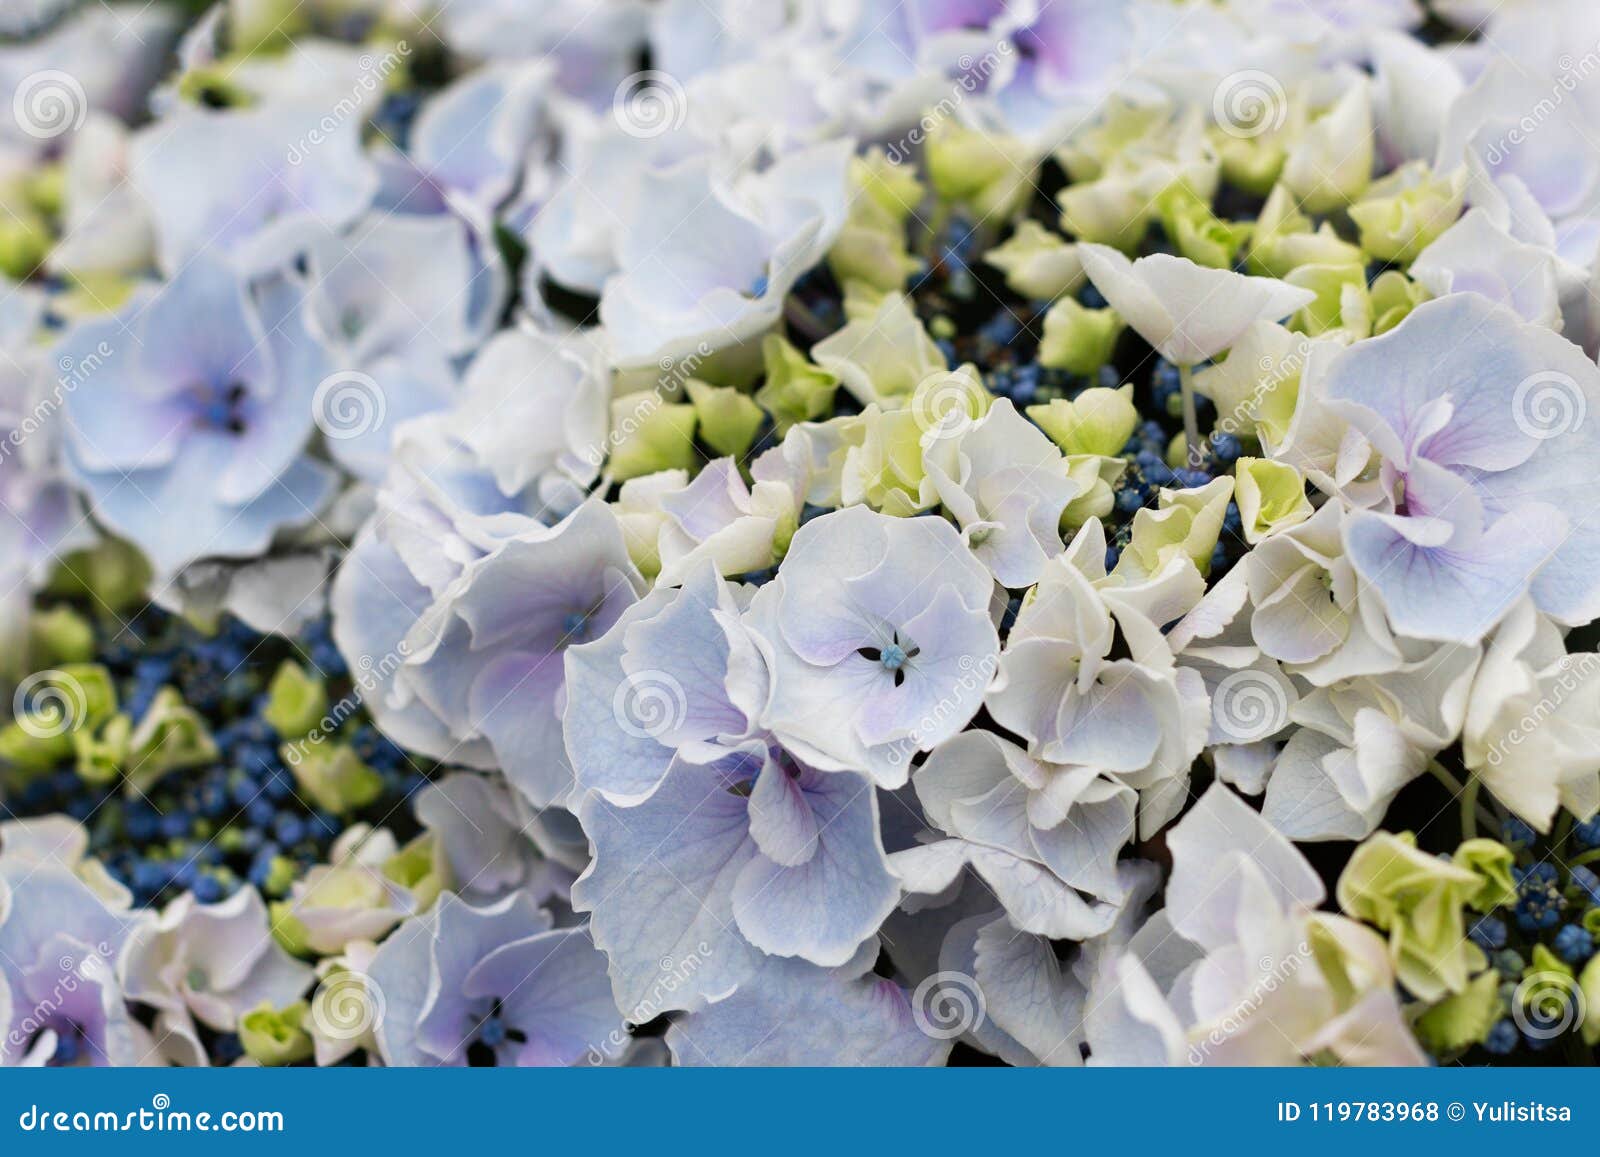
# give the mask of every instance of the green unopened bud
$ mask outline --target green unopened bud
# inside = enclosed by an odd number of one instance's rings
[[[231,61],[223,61],[213,65],[194,68],[184,73],[178,81],[178,93],[181,99],[208,108],[244,108],[254,103],[254,99],[246,88],[234,80],[232,74],[237,64]]]
[[[28,204],[39,213],[48,218],[58,218],[62,212],[66,186],[64,166],[61,162],[42,164],[35,170],[25,175],[23,179],[23,194]]]
[[[442,846],[433,833],[424,833],[411,841],[381,865],[383,874],[412,893],[418,912],[429,907],[442,891],[451,886],[453,881],[448,860],[444,855]]]
[[[1004,272],[1007,286],[1019,295],[1033,300],[1050,301],[1075,293],[1087,279],[1076,247],[1029,217],[1020,222],[1011,236],[1004,243],[989,250],[984,259],[986,263]]]
[[[273,1067],[287,1065],[310,1059],[314,1051],[313,1040],[303,1026],[310,1009],[306,1002],[300,1001],[276,1010],[269,1002],[265,1002],[239,1018],[238,1036],[246,1054],[261,1065]]]
[[[286,659],[278,668],[268,687],[268,703],[262,714],[283,739],[302,738],[318,727],[328,708],[328,697],[323,681],[311,675],[300,664]]]
[[[1111,359],[1117,341],[1126,326],[1121,317],[1112,308],[1088,309],[1069,296],[1055,302],[1046,314],[1038,354],[1038,362],[1045,367],[1061,369],[1080,375],[1091,375]]]
[[[1481,889],[1467,900],[1469,905],[1480,912],[1488,913],[1497,908],[1514,904],[1517,899],[1517,890],[1513,877],[1514,853],[1498,841],[1486,838],[1477,838],[1464,841],[1451,856],[1454,863],[1475,873],[1483,883]]]
[[[54,593],[87,595],[97,605],[102,605],[114,611],[123,609],[143,599],[151,578],[151,570],[138,549],[121,540],[106,539],[94,547],[71,554],[51,578],[50,588]]]
[[[882,147],[873,147],[850,162],[850,174],[853,186],[890,217],[902,223],[908,218],[922,200],[925,192],[913,166],[892,162]]]
[[[623,396],[612,401],[612,433],[613,449],[607,466],[614,480],[624,480],[669,469],[691,469],[695,461],[694,438],[698,419],[694,405],[684,403],[666,403],[654,392]]]
[[[980,219],[1009,217],[1032,190],[1033,159],[1027,144],[1013,137],[971,129],[948,119],[941,121],[927,137],[925,155],[929,176],[934,190],[942,199],[968,206]]]
[[[699,435],[706,444],[722,455],[741,458],[752,443],[765,417],[761,407],[746,394],[732,387],[716,387],[692,378],[685,385],[698,419]]]
[[[1181,255],[1200,265],[1220,269],[1231,269],[1241,247],[1251,234],[1253,226],[1249,223],[1230,223],[1217,218],[1206,201],[1180,182],[1162,195],[1158,207],[1164,230]]]
[[[1363,198],[1349,208],[1349,217],[1359,227],[1362,247],[1374,259],[1407,266],[1460,217],[1465,197],[1466,173],[1462,168],[1445,177],[1435,177],[1427,164],[1416,162],[1402,167],[1371,186]]]
[[[339,816],[360,808],[374,801],[382,792],[382,778],[364,763],[351,747],[342,743],[305,744],[291,753],[285,746],[284,758],[301,790],[321,809]]]
[[[1581,1026],[1581,1033],[1584,1043],[1591,1047],[1600,1042],[1600,952],[1591,957],[1579,977],[1579,988],[1584,998],[1584,1016]],[[1600,908],[1590,908],[1589,916],[1600,912]]]
[[[1091,518],[1107,518],[1115,505],[1115,489],[1127,467],[1126,460],[1119,457],[1106,457],[1095,455],[1073,455],[1067,457],[1068,476],[1079,488],[1078,494],[1063,511],[1060,523],[1061,529],[1069,535]]]
[[[203,718],[185,703],[180,693],[169,685],[160,688],[130,737],[127,771],[129,785],[135,792],[146,792],[168,773],[213,762],[218,758],[218,750]]]
[[[853,214],[846,222],[828,255],[829,268],[840,285],[859,283],[882,292],[897,290],[905,285],[908,277],[920,266],[907,250],[903,227],[891,221],[880,227]]]
[[[821,419],[830,413],[839,383],[838,376],[815,365],[781,335],[771,334],[763,339],[762,350],[766,379],[755,395],[757,402],[770,412],[780,438],[794,424]]]
[[[1139,413],[1132,399],[1132,385],[1114,388],[1096,387],[1085,390],[1074,400],[1054,399],[1045,404],[1029,406],[1026,413],[1068,456],[1085,455],[1112,457],[1120,454],[1139,421]]]
[[[1247,269],[1252,274],[1285,279],[1293,270],[1306,265],[1344,266],[1363,264],[1363,256],[1359,247],[1341,239],[1327,221],[1314,229],[1311,219],[1301,212],[1292,193],[1282,185],[1273,189],[1257,218],[1247,251]]]
[[[310,957],[312,953],[309,943],[309,934],[304,925],[293,913],[293,901],[281,900],[269,904],[269,917],[273,937],[281,947],[292,955],[300,957]]]
[[[87,783],[104,785],[114,783],[128,759],[133,721],[126,715],[118,713],[106,720],[98,729],[85,727],[72,733],[72,738],[78,775]]]
[[[1291,328],[1314,337],[1338,328],[1346,321],[1345,305],[1364,300],[1367,291],[1365,269],[1360,263],[1334,266],[1314,265],[1302,266],[1290,272],[1285,279],[1290,284],[1310,290],[1317,295],[1312,302],[1300,310],[1291,321]],[[1358,332],[1357,336],[1369,336],[1364,332]],[[1356,329],[1365,328],[1358,323]]]
[[[1308,520],[1315,512],[1306,494],[1305,479],[1297,468],[1287,462],[1245,456],[1239,459],[1235,467],[1236,489],[1235,494],[1245,540],[1253,546],[1271,535]]]
[[[1426,288],[1396,270],[1389,270],[1379,275],[1373,282],[1368,292],[1368,312],[1372,336],[1378,336],[1396,327],[1419,305],[1431,297]]]
[[[50,250],[52,239],[49,227],[43,217],[23,205],[20,215],[15,208],[0,217],[0,272],[13,281],[25,280],[39,268]]]
[[[1503,1014],[1499,991],[1500,981],[1498,973],[1491,969],[1481,973],[1471,981],[1463,991],[1446,997],[1419,1017],[1415,1025],[1419,1039],[1436,1057],[1459,1053],[1485,1040],[1490,1030]]]
[[[47,610],[36,612],[29,622],[31,656],[38,666],[88,662],[95,653],[94,627],[82,616],[68,606],[57,606]]]

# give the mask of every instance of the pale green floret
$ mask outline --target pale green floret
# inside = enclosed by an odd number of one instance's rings
[[[1087,455],[1110,457],[1119,455],[1139,422],[1139,412],[1132,399],[1133,386],[1129,384],[1115,388],[1093,387],[1084,391],[1073,400],[1053,399],[1048,403],[1029,406],[1026,413],[1068,456]]]
[[[1110,361],[1118,339],[1127,325],[1112,308],[1088,309],[1071,297],[1063,297],[1052,305],[1046,314],[1037,357],[1040,365],[1084,376],[1092,374]]]
[[[262,714],[283,739],[293,739],[305,736],[317,728],[328,710],[328,697],[323,681],[311,675],[300,664],[286,659],[278,668],[268,686],[268,703]]]
[[[1484,954],[1466,935],[1464,908],[1484,889],[1484,880],[1477,872],[1418,850],[1413,834],[1378,832],[1358,847],[1338,880],[1337,897],[1343,911],[1388,933],[1390,953],[1399,981],[1421,1000],[1432,1001],[1466,990],[1470,977],[1485,966]]]
[[[1305,478],[1293,465],[1272,459],[1247,457],[1239,459],[1235,467],[1236,497],[1245,539],[1252,546],[1273,534],[1306,521],[1315,512],[1306,493]]]
[[[272,1067],[283,1066],[310,1059],[314,1051],[313,1040],[303,1026],[310,1010],[306,1002],[299,1001],[280,1009],[274,1008],[270,1002],[265,1002],[240,1017],[238,1027],[239,1040],[246,1054],[261,1065]]]
[[[741,459],[752,443],[765,417],[762,408],[744,392],[729,386],[714,386],[692,378],[685,385],[698,419],[698,428],[701,439],[719,454]]]

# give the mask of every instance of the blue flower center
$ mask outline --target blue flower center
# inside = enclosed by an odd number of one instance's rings
[[[246,428],[244,405],[248,397],[248,391],[244,384],[234,381],[220,388],[202,387],[195,391],[201,421],[206,427],[236,435],[242,434]]]
[[[766,293],[769,287],[769,278],[764,274],[758,276],[751,284],[747,292],[747,296],[756,299],[763,297]]]
[[[564,636],[570,641],[575,641],[581,639],[587,630],[590,615],[586,612],[572,612],[565,616],[562,626]]]
[[[886,669],[892,672],[898,672],[903,666],[907,658],[906,651],[897,643],[891,643],[881,650],[880,663]]]
[[[493,1014],[483,1020],[479,1030],[479,1040],[485,1045],[491,1048],[497,1048],[507,1040],[507,1029],[501,1017],[497,1014]]]

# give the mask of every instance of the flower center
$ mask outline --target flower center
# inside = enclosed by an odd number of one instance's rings
[[[248,390],[242,382],[234,381],[221,388],[197,387],[194,392],[199,408],[202,423],[207,427],[236,435],[244,433],[246,426],[244,414],[244,404],[248,398]]]

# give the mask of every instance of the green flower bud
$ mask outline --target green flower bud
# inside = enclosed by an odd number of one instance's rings
[[[1317,297],[1295,315],[1290,327],[1313,337],[1338,328],[1352,329],[1345,311],[1348,305],[1357,316],[1354,337],[1369,336],[1360,330],[1366,328],[1359,316],[1363,311],[1367,293],[1365,267],[1360,264],[1343,265],[1305,265],[1292,270],[1284,279],[1290,284],[1311,290]]]
[[[1234,487],[1234,479],[1225,476],[1216,478],[1201,488],[1182,490],[1160,489],[1157,509],[1141,508],[1134,516],[1131,538],[1116,567],[1114,572],[1132,581],[1140,581],[1161,571],[1175,555],[1187,556],[1203,576],[1209,573],[1210,563]]]
[[[1207,202],[1186,186],[1179,184],[1163,195],[1158,206],[1164,230],[1181,255],[1200,265],[1221,269],[1232,269],[1239,251],[1251,234],[1254,225],[1247,222],[1235,223],[1223,221],[1215,216]]]
[[[741,458],[752,443],[765,417],[761,407],[746,394],[732,387],[717,387],[692,378],[685,385],[698,419],[699,435],[706,444],[722,455]]]
[[[452,885],[453,878],[441,844],[433,833],[429,832],[416,837],[385,862],[381,869],[385,876],[410,891],[415,899],[417,911],[422,911],[431,905],[441,892]]]
[[[1037,358],[1041,365],[1080,375],[1090,375],[1111,360],[1117,341],[1127,325],[1112,308],[1088,309],[1071,297],[1063,297],[1052,305],[1046,314]]]
[[[1591,1047],[1600,1042],[1600,952],[1591,957],[1578,978],[1579,988],[1584,998],[1585,1013],[1581,1026],[1581,1033],[1584,1043]],[[1589,916],[1600,912],[1600,908],[1590,909]]]
[[[283,1066],[310,1059],[314,1052],[313,1040],[303,1026],[310,1009],[306,1001],[298,1001],[282,1009],[274,1009],[270,1002],[265,1002],[239,1018],[238,1036],[246,1054],[263,1066]]]
[[[1361,246],[1373,259],[1408,266],[1423,250],[1447,230],[1462,214],[1467,177],[1464,168],[1442,177],[1435,176],[1428,164],[1413,161],[1373,184],[1361,200],[1351,206],[1348,214],[1360,231]]]
[[[133,721],[126,715],[118,713],[106,720],[97,733],[94,728],[86,727],[72,732],[72,739],[78,775],[87,783],[104,785],[115,782],[121,770],[127,763]]]
[[[285,660],[278,668],[268,687],[268,703],[262,714],[284,740],[301,738],[317,728],[328,709],[328,698],[323,681],[310,675],[302,666],[291,660]]]
[[[854,188],[890,217],[903,224],[924,198],[925,190],[913,166],[894,163],[881,146],[875,146],[850,161],[850,177]]]
[[[778,435],[782,436],[795,424],[824,418],[831,412],[839,381],[836,375],[815,365],[781,335],[771,334],[763,339],[762,350],[766,379],[755,395],[756,401],[771,413]]]
[[[1379,275],[1373,282],[1367,294],[1367,315],[1370,319],[1371,336],[1379,336],[1398,326],[1416,306],[1431,298],[1426,288],[1397,271],[1389,270]]]
[[[1047,404],[1027,406],[1027,414],[1068,456],[1085,455],[1112,457],[1119,455],[1138,424],[1140,415],[1132,399],[1132,384],[1115,388],[1095,387],[1085,390],[1074,400],[1053,399]]]
[[[1033,300],[1050,301],[1075,293],[1087,280],[1076,247],[1031,218],[1020,222],[1011,236],[1003,243],[990,249],[984,259],[986,263],[1003,271],[1008,287],[1020,295]]]
[[[1068,477],[1079,486],[1079,493],[1063,511],[1060,523],[1061,529],[1069,535],[1091,518],[1107,518],[1114,507],[1115,489],[1126,469],[1127,461],[1119,457],[1106,457],[1095,455],[1069,455],[1067,459]]]
[[[71,554],[52,577],[49,588],[52,593],[63,595],[85,595],[94,603],[116,611],[142,601],[151,579],[151,570],[138,549],[121,540],[105,539],[94,547]]]
[[[1247,251],[1247,268],[1250,273],[1283,279],[1302,265],[1344,266],[1364,263],[1361,248],[1342,239],[1326,221],[1314,229],[1310,218],[1301,212],[1294,197],[1286,187],[1279,185],[1272,191],[1257,218]]]
[[[57,606],[50,609],[35,612],[29,621],[30,643],[30,655],[38,666],[87,662],[93,658],[95,651],[95,640],[93,627],[85,618],[68,606]]]
[[[41,266],[52,245],[52,236],[48,224],[42,216],[25,206],[20,206],[21,213],[15,209],[0,215],[0,273],[15,281],[25,280]]]
[[[336,815],[343,815],[373,802],[382,793],[382,780],[347,744],[325,743],[283,748],[283,756],[301,790],[320,808]]]
[[[292,955],[304,958],[313,955],[309,942],[309,935],[304,925],[293,913],[293,901],[281,900],[269,904],[269,916],[273,937],[281,947]]]
[[[965,205],[980,219],[1010,217],[1032,190],[1032,175],[1036,163],[1027,144],[1015,138],[968,128],[951,119],[941,120],[926,138],[925,158],[931,184],[941,199]]]
[[[129,787],[136,792],[146,792],[168,773],[213,762],[218,758],[219,752],[203,718],[183,701],[181,694],[171,686],[164,686],[157,693],[130,737],[127,775]]]
[[[1239,459],[1235,467],[1236,489],[1235,493],[1245,539],[1252,546],[1275,533],[1306,521],[1315,513],[1306,493],[1304,476],[1293,465],[1271,459],[1245,457]]]
[[[1447,1056],[1459,1053],[1485,1040],[1490,1030],[1503,1016],[1499,973],[1489,968],[1474,978],[1462,992],[1447,996],[1422,1014],[1414,1024],[1419,1039],[1434,1055]]]
[[[1448,993],[1464,993],[1472,974],[1485,966],[1484,954],[1467,938],[1463,910],[1469,899],[1478,896],[1485,885],[1477,873],[1417,849],[1413,834],[1378,832],[1356,848],[1338,881],[1337,898],[1343,911],[1388,933],[1390,953],[1400,982],[1423,1001],[1436,1001]]]
[[[684,403],[666,403],[654,392],[617,397],[612,403],[612,450],[607,467],[614,479],[624,480],[669,469],[691,469],[696,461],[694,438],[698,419],[694,406]]]
[[[1481,889],[1466,902],[1479,912],[1488,913],[1497,908],[1514,904],[1518,898],[1512,872],[1515,861],[1514,853],[1499,842],[1486,838],[1477,838],[1463,841],[1451,858],[1456,865],[1473,872],[1481,879]]]

